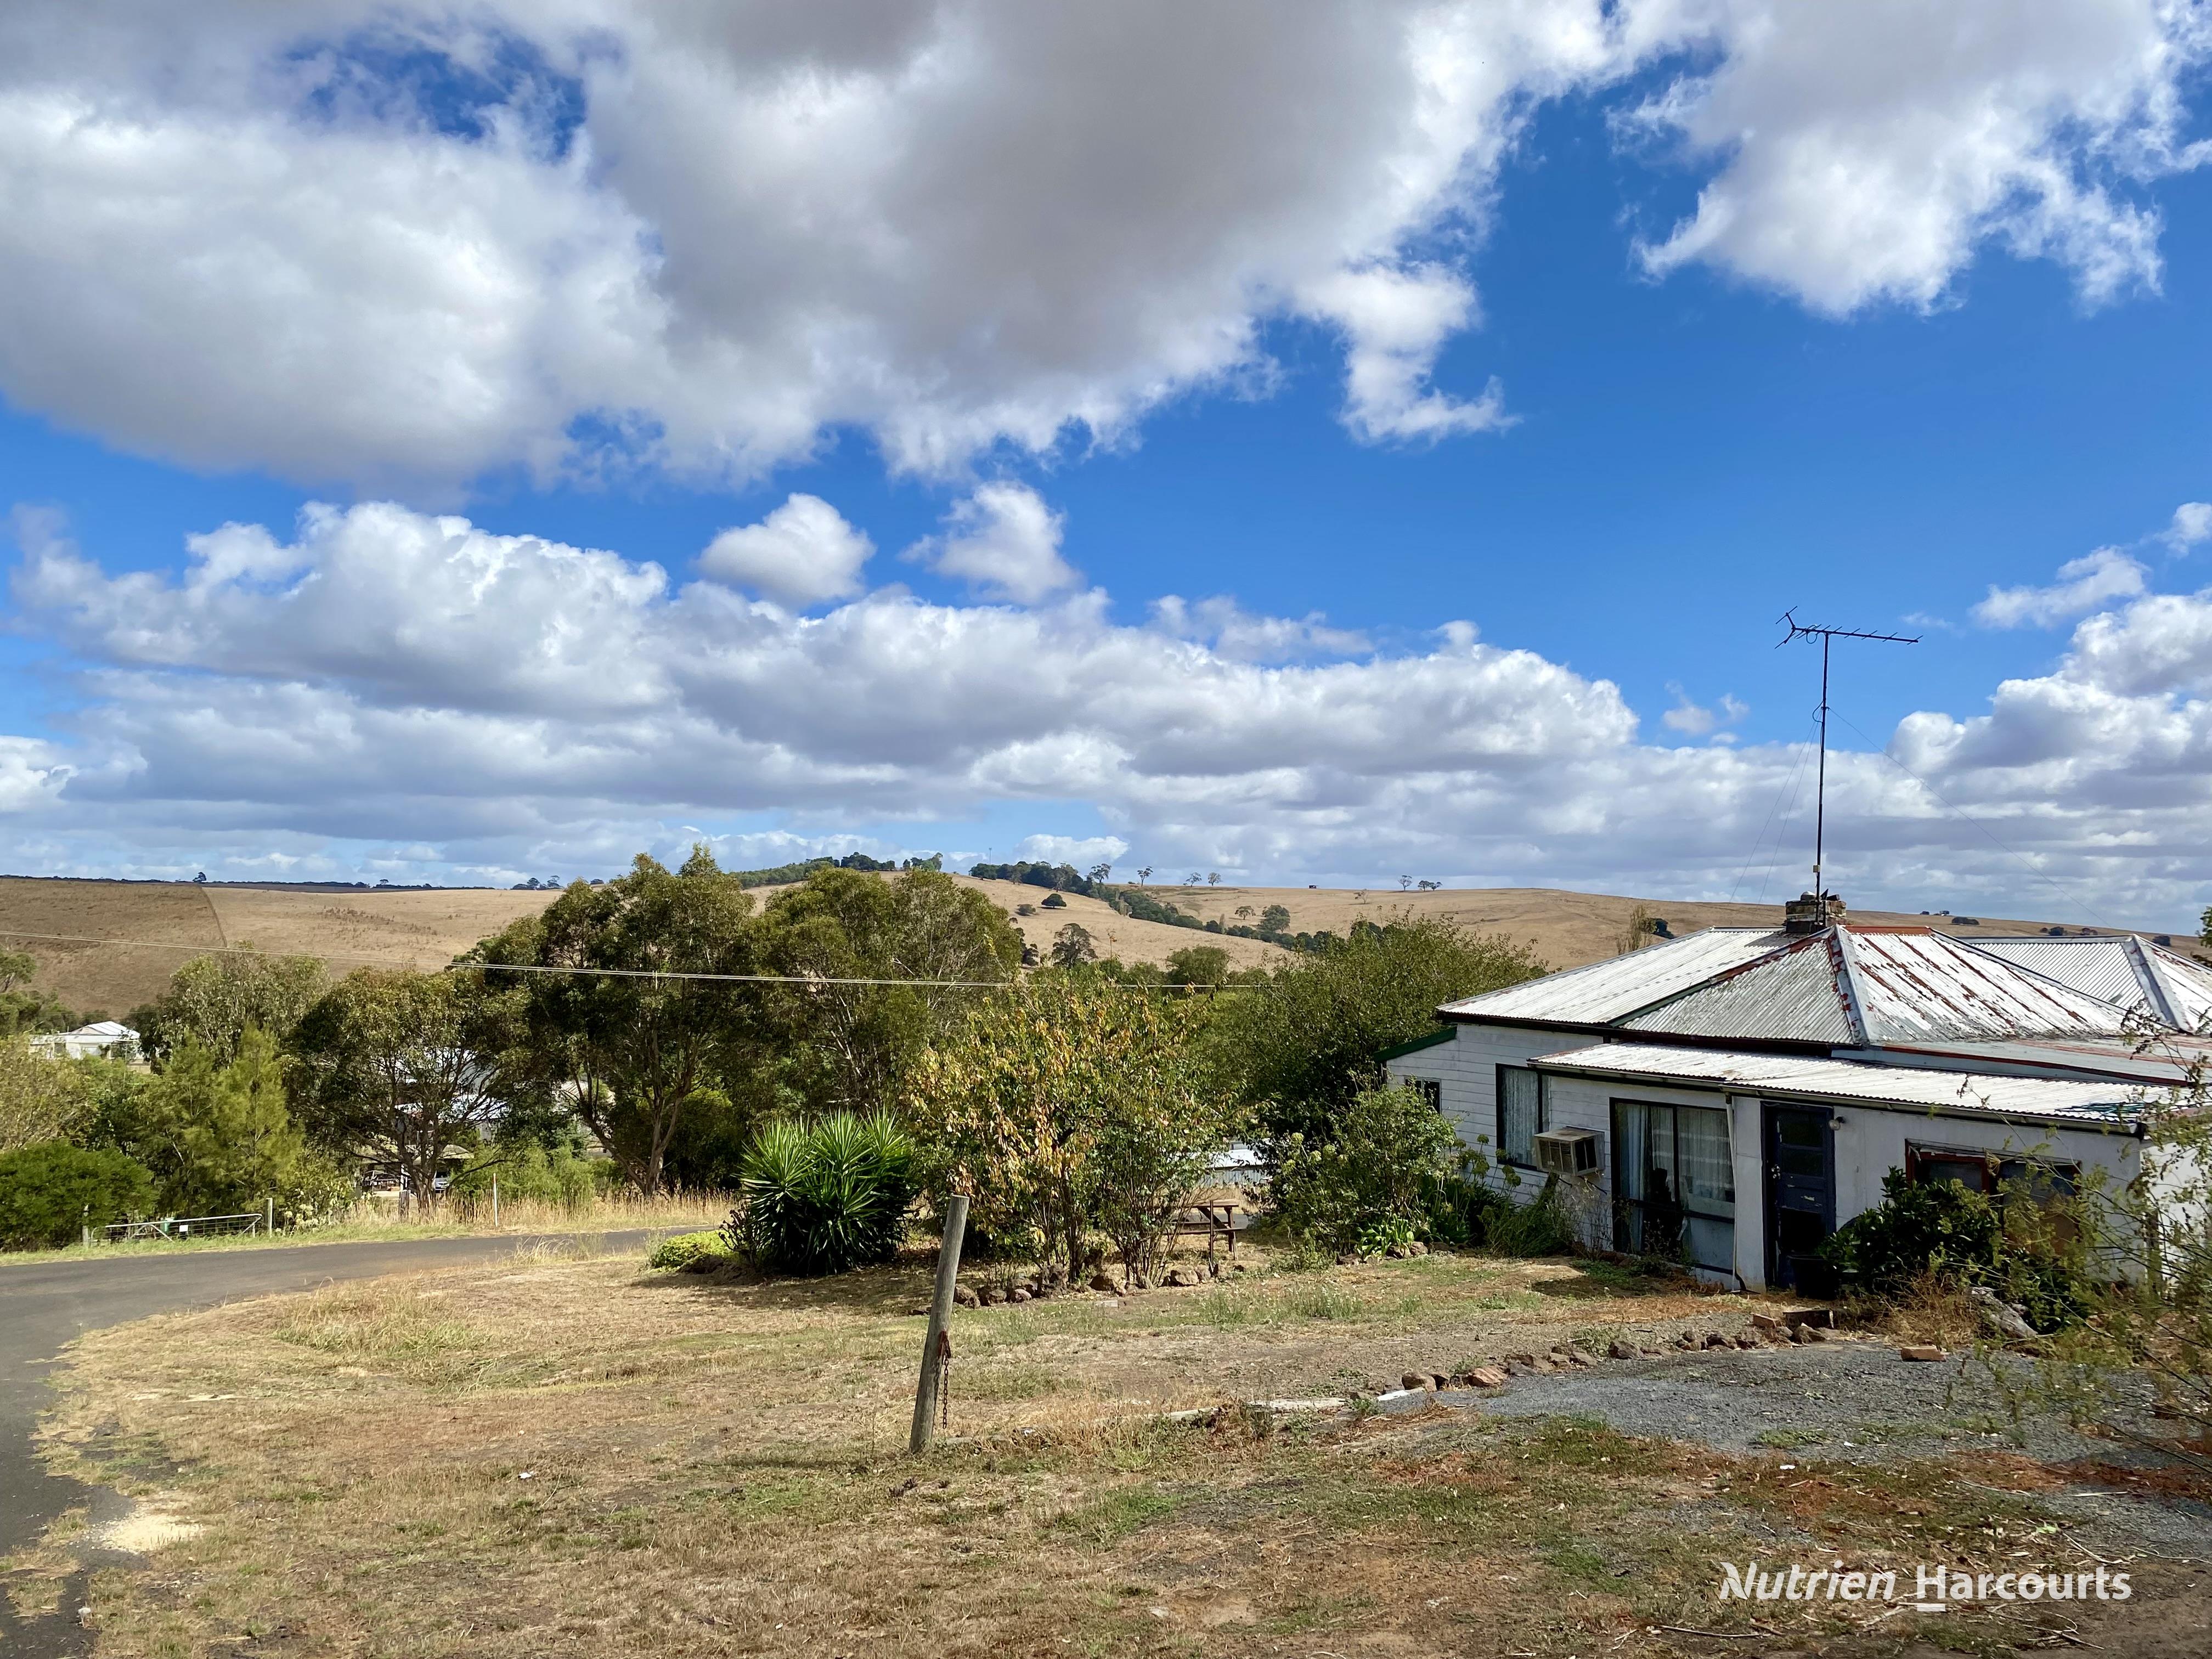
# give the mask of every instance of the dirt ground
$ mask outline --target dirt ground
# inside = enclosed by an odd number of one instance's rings
[[[1235,1402],[1395,1390],[1408,1370],[1450,1370],[1565,1341],[1662,1343],[1680,1331],[1741,1331],[1758,1303],[1639,1279],[1604,1263],[1446,1255],[963,1311],[955,1322],[950,1429],[927,1459],[904,1455],[926,1263],[803,1284],[647,1274],[635,1259],[544,1259],[338,1287],[128,1326],[80,1342],[45,1441],[55,1462],[122,1487],[135,1506],[59,1532],[7,1580],[18,1600],[35,1600],[79,1550],[105,1550],[83,1616],[102,1655],[1082,1654],[1870,1655],[2081,1645],[2139,1655],[2202,1654],[2212,1632],[2191,1494],[2125,1490],[2177,1531],[2150,1529],[2124,1505],[2069,1511],[2070,1492],[2118,1486],[2061,1446],[2017,1447],[1914,1373],[1910,1401],[1894,1349],[1869,1343],[1632,1361],[1516,1380],[1456,1408],[1419,1396],[1315,1416],[1252,1411]],[[1885,1616],[1863,1605],[1719,1601],[1721,1562],[1937,1563],[1975,1573],[2121,1566],[2136,1574],[2136,1599]],[[1675,1438],[1651,1420],[1625,1434],[1600,1396],[1545,1402],[1547,1389],[1629,1388],[1637,1377],[1829,1400],[1794,1436]],[[1933,1415],[1933,1436],[1892,1435],[1879,1456],[1851,1456],[1856,1421]]]

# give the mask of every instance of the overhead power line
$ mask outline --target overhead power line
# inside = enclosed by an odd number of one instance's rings
[[[562,975],[618,977],[738,983],[995,989],[1017,988],[1034,982],[1022,978],[989,981],[787,975],[730,974],[683,970],[486,963],[464,961],[444,963],[435,972],[470,969]],[[387,958],[320,951],[289,952],[267,951],[251,946],[217,946],[177,942],[37,933],[0,929],[0,938],[35,941],[173,950],[196,955],[303,956],[323,961],[353,962],[374,966],[395,966]],[[1251,987],[1128,983],[1132,990],[1176,990],[1188,993],[1246,990]]]

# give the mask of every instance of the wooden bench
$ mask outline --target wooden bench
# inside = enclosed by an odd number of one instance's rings
[[[1170,1235],[1172,1242],[1203,1235],[1206,1242],[1208,1262],[1215,1261],[1218,1242],[1225,1239],[1229,1258],[1235,1259],[1237,1237],[1236,1218],[1240,1206],[1233,1202],[1209,1202],[1184,1206],[1176,1212]]]

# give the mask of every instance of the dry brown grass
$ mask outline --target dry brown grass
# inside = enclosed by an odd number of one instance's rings
[[[0,930],[161,941],[198,949],[249,941],[272,952],[330,956],[338,973],[366,962],[385,966],[438,967],[518,916],[537,913],[554,895],[492,889],[395,891],[202,887],[189,884],[62,881],[0,877]],[[1677,935],[1714,925],[1777,924],[1779,905],[1702,903],[1540,890],[1462,888],[1426,893],[1401,891],[1393,884],[1369,890],[1187,886],[1153,881],[1152,890],[1203,920],[1252,924],[1270,903],[1290,909],[1291,931],[1346,933],[1358,919],[1382,922],[1399,914],[1446,917],[1470,928],[1534,944],[1538,957],[1556,967],[1571,967],[1614,955],[1622,930],[1639,905],[1668,920]],[[40,981],[72,1006],[120,1015],[157,995],[191,950],[11,941],[0,931],[0,945],[20,945],[40,960]],[[1079,921],[1109,955],[1153,964],[1194,944],[1219,945],[1239,967],[1280,962],[1285,953],[1263,942],[1130,920],[1097,900],[1068,895],[1066,906],[1014,918],[1025,939],[1047,954],[1060,926]],[[1012,915],[1020,904],[1040,905],[1044,890],[960,877]],[[1961,936],[2039,930],[2045,923],[1984,917],[1978,928],[1952,928]],[[1948,923],[1948,919],[1866,912],[1862,921]],[[777,889],[757,889],[756,902],[765,902]]]
[[[1170,1407],[1321,1394],[1625,1323],[1660,1332],[1731,1311],[1716,1301],[1566,1263],[1437,1256],[1130,1297],[1074,1297],[957,1316],[951,1439],[920,1463],[903,1456],[926,1263],[804,1284],[641,1274],[635,1260],[548,1258],[356,1285],[149,1322],[82,1340],[47,1437],[55,1459],[123,1486],[185,1528],[144,1570],[98,1572],[90,1598],[102,1653],[471,1656],[948,1655],[1452,1651],[1634,1655],[1675,1650],[1661,1624],[1711,1625],[1716,1558],[1732,1550],[1930,1548],[1972,1559],[2015,1503],[1935,1469],[1776,1476],[1777,1463],[1626,1440],[1587,1424],[1492,1422],[1463,1412],[1330,1425],[1231,1411],[1212,1425],[1162,1422]],[[1802,1638],[1847,1632],[1838,1613],[1763,1613]]]

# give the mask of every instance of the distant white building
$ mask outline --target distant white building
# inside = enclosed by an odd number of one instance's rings
[[[116,1021],[103,1019],[67,1032],[37,1034],[28,1040],[33,1051],[52,1058],[64,1059],[104,1057],[134,1062],[140,1058],[139,1033]]]
[[[1716,928],[1439,1008],[1446,1028],[1385,1057],[1390,1078],[1423,1089],[1495,1165],[1491,1180],[1524,1201],[1556,1174],[1590,1246],[1640,1252],[1654,1225],[1707,1277],[1747,1287],[1820,1288],[1817,1245],[1840,1224],[1881,1203],[1886,1172],[1902,1168],[1911,1179],[1956,1178],[1984,1190],[2024,1176],[2065,1188],[2094,1167],[2124,1184],[2137,1170],[2145,1103],[2185,1081],[2190,1060],[2212,1055],[2212,969],[2136,937],[1960,940],[1929,927],[1847,926],[1840,902],[1796,901],[1783,929]]]

